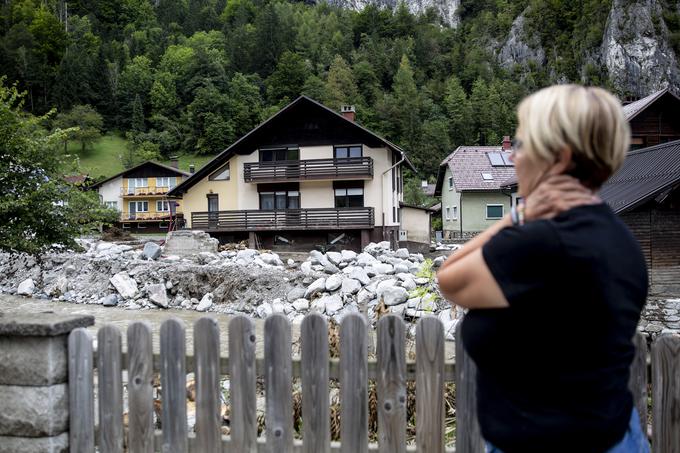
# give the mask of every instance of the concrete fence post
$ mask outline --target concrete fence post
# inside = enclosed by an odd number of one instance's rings
[[[94,325],[94,317],[81,315],[61,315],[47,312],[35,314],[0,313],[0,453],[46,453],[67,452],[69,436],[68,365],[67,342],[68,334],[75,328]]]

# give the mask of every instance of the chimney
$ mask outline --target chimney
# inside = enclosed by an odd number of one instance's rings
[[[190,164],[189,166],[189,170],[190,174],[194,174],[195,172],[195,168],[194,164]]]
[[[178,169],[178,156],[170,156],[170,166],[176,169]]]
[[[510,150],[512,146],[512,142],[511,141],[510,136],[504,136],[503,139],[502,145],[502,149],[505,151]]]
[[[341,112],[342,116],[351,121],[354,122],[356,113],[354,105],[342,105],[341,108]]]

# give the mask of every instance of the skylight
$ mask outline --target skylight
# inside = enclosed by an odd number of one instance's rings
[[[490,173],[482,172],[481,174],[483,179],[486,180],[493,180],[493,175]]]

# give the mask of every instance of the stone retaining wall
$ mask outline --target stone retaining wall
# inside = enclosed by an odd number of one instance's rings
[[[69,443],[68,360],[67,339],[69,332],[78,327],[86,327],[94,324],[94,317],[80,315],[58,316],[48,312],[28,315],[0,314],[0,402],[0,453],[46,453],[67,452]]]

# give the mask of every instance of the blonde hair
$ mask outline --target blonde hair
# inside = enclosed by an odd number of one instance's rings
[[[571,148],[574,167],[569,173],[581,180],[582,183],[592,188],[598,188],[614,173],[619,169],[623,162],[630,143],[630,129],[619,100],[602,88],[574,85],[555,85],[541,90],[525,98],[518,106],[518,119],[525,145],[523,149],[532,158],[536,158],[552,163],[565,147]]]

